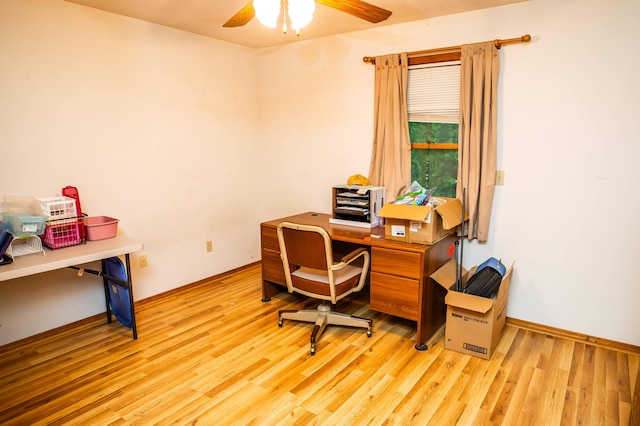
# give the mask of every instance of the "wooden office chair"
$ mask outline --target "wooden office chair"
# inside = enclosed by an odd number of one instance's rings
[[[284,319],[288,319],[315,323],[310,339],[310,353],[314,356],[317,341],[328,324],[367,328],[367,336],[371,337],[372,320],[331,311],[331,305],[352,293],[360,291],[364,287],[370,264],[370,256],[367,250],[361,247],[344,256],[339,262],[334,263],[331,241],[328,233],[323,227],[282,222],[278,226],[277,231],[280,249],[288,290],[291,293],[295,292],[322,300],[322,304],[315,310],[279,310],[279,326],[282,327]],[[355,266],[353,262],[362,258],[361,266]]]

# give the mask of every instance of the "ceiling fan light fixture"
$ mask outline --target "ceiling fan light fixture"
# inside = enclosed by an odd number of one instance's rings
[[[287,0],[287,13],[291,21],[291,25],[294,30],[298,31],[308,25],[313,18],[313,14],[315,10],[315,0]]]
[[[277,28],[277,22],[280,12],[281,0],[253,0],[253,6],[255,11],[255,15],[262,25],[271,28]]]

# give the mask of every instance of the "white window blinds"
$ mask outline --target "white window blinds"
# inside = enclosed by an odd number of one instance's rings
[[[409,122],[428,122],[455,123],[459,122],[460,86],[460,61],[453,61],[422,65],[410,66],[408,72],[408,92],[407,97]]]

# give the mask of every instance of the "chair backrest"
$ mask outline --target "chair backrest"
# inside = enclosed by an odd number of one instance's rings
[[[333,264],[333,258],[330,238],[326,230],[318,226],[298,224],[287,222],[282,222],[278,228],[278,236],[280,243],[281,253],[284,253],[290,263],[298,266],[321,270],[327,270],[329,266]]]
[[[283,222],[278,225],[277,232],[284,272],[289,292],[296,292],[324,300],[329,300],[334,303],[341,298],[355,291],[359,291],[364,285],[369,265],[369,253],[364,249],[359,249],[353,252],[348,261],[334,262],[330,236],[324,228],[318,226],[299,224],[288,222]],[[360,257],[362,258],[362,267],[349,264]]]

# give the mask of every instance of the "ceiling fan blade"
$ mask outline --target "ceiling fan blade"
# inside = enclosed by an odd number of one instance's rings
[[[360,0],[316,0],[316,3],[342,11],[355,17],[360,18],[373,23],[378,23],[385,20],[391,16],[392,12],[388,10],[378,7]]]
[[[248,23],[252,19],[253,19],[255,15],[255,11],[253,6],[253,2],[251,1],[239,11],[225,23],[224,22],[223,27],[235,27],[242,26]]]

